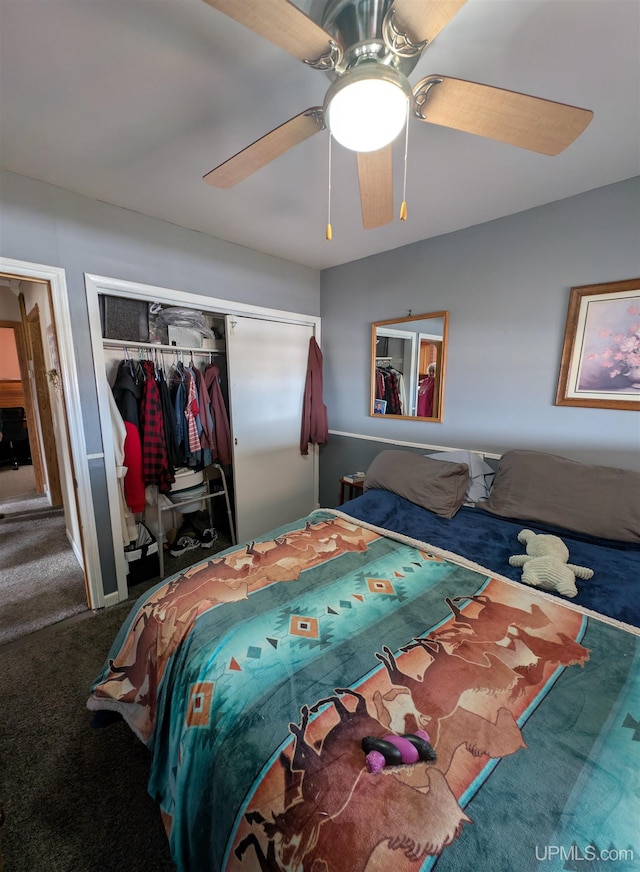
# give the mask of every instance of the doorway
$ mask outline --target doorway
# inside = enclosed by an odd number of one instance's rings
[[[25,386],[28,382],[28,363],[22,322],[18,320],[20,316],[18,300],[6,296],[4,287],[0,283],[0,413],[2,417],[0,427],[0,502],[33,492],[44,494],[44,480],[41,462],[36,442],[36,430],[30,392],[25,393]],[[17,476],[1,475],[8,469],[21,473]],[[30,450],[33,442],[34,450]]]
[[[0,326],[3,330],[3,353],[0,360],[0,407],[3,411],[3,430],[11,432],[9,421],[14,421],[15,442],[3,441],[0,469],[0,521],[3,531],[0,559],[4,569],[0,597],[3,619],[0,623],[0,642],[5,642],[87,609],[89,603],[69,441],[68,425],[61,383],[53,377],[52,370],[58,372],[57,339],[50,283],[37,277],[0,272]]]

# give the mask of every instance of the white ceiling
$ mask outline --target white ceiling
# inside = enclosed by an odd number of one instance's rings
[[[409,128],[408,219],[371,231],[362,230],[355,155],[334,146],[332,192],[333,242],[326,242],[328,134],[319,133],[230,190],[218,190],[202,182],[203,174],[302,109],[321,104],[330,79],[304,65],[199,0],[0,0],[0,154],[3,168],[101,200],[319,269],[332,266],[533,207],[640,174],[640,0],[470,0],[427,50],[409,79],[436,73],[486,83],[594,110],[594,119],[581,137],[560,156],[549,157],[414,120]],[[396,209],[401,201],[403,142],[394,146]],[[311,0],[297,1],[308,12]]]

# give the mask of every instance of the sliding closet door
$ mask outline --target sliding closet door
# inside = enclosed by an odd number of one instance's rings
[[[239,541],[250,539],[307,514],[316,507],[316,453],[310,445],[309,456],[301,456],[299,447],[303,398],[310,338],[313,334],[313,326],[294,324],[236,316],[227,316],[227,344],[230,384],[231,419],[233,440],[237,535]]]

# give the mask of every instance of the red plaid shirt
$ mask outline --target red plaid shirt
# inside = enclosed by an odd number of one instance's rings
[[[169,491],[175,479],[169,468],[167,453],[161,400],[155,377],[154,364],[150,361],[143,361],[141,365],[145,376],[140,414],[140,425],[142,441],[142,469],[145,485],[157,484],[161,492],[165,493]]]

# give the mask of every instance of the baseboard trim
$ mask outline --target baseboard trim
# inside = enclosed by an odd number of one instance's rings
[[[65,533],[66,537],[80,567],[84,567],[84,562],[81,548],[79,546],[74,540],[68,527],[65,527]]]

